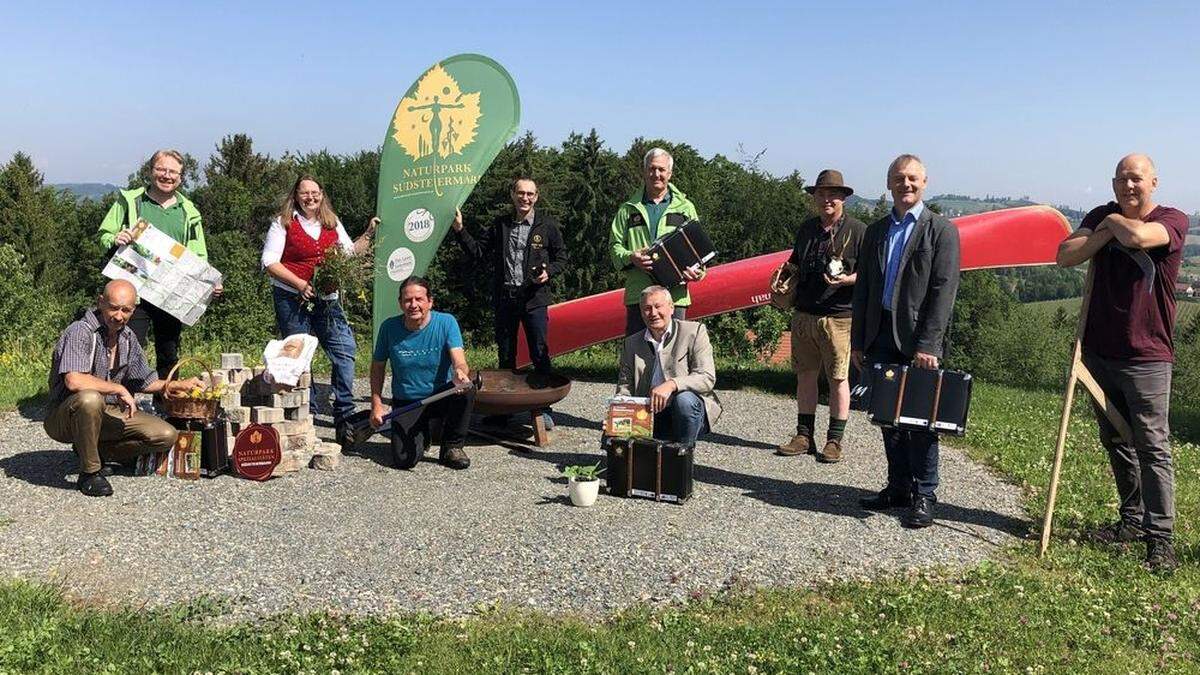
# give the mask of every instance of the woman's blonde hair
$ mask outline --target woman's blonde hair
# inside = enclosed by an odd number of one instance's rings
[[[310,181],[316,184],[322,193],[323,197],[318,210],[317,219],[324,229],[335,229],[338,223],[338,219],[332,208],[329,196],[324,191],[323,187],[315,177],[309,174],[304,174],[299,177],[283,201],[279,215],[280,223],[286,228],[291,221],[295,212],[304,213],[297,196],[300,184],[305,181]]]

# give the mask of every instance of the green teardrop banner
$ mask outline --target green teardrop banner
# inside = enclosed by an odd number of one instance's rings
[[[373,312],[374,334],[385,319],[398,314],[397,291],[404,278],[425,273],[450,225],[456,208],[463,204],[486,169],[519,127],[520,101],[512,78],[497,62],[478,54],[461,54],[439,61],[422,74],[401,99],[389,124],[382,151],[377,200],[378,214],[381,220],[377,236]]]

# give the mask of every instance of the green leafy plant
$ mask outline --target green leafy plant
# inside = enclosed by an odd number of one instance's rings
[[[606,470],[600,467],[600,463],[598,462],[594,465],[572,465],[564,467],[562,471],[563,476],[576,481],[583,482],[598,480],[599,474]]]
[[[371,282],[370,255],[358,256],[347,252],[338,244],[326,249],[314,272],[312,283],[317,292],[323,295],[337,291],[343,305],[348,305],[352,299],[365,303],[367,299],[366,292]],[[312,311],[311,300],[307,310]]]
[[[348,293],[353,293],[365,287],[369,276],[368,257],[356,256],[346,252],[339,244],[325,249],[323,256],[314,273],[313,285],[320,293],[330,293],[343,289]]]

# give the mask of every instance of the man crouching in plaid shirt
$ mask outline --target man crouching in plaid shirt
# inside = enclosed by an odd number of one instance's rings
[[[162,419],[138,410],[132,393],[162,393],[167,385],[148,365],[145,355],[134,334],[127,324],[137,304],[137,292],[129,281],[115,280],[107,284],[94,309],[67,327],[56,344],[49,376],[49,411],[43,425],[47,433],[54,441],[71,444],[81,463],[77,488],[87,496],[110,496],[112,488],[105,476],[103,462],[132,463],[139,455],[168,450],[174,443],[178,432]],[[171,383],[172,392],[189,390],[201,384],[196,377]]]

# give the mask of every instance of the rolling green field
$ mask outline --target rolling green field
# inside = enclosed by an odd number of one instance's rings
[[[1053,316],[1059,307],[1063,307],[1069,314],[1077,313],[1080,307],[1081,298],[1067,298],[1063,299],[1042,301],[1027,303],[1028,306],[1045,312],[1045,316],[1049,318]],[[1200,301],[1179,299],[1177,307],[1176,325],[1177,329],[1185,327],[1200,313]]]

